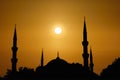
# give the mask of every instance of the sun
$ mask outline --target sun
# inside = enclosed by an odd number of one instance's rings
[[[61,34],[62,33],[62,29],[60,27],[56,27],[54,30],[55,33],[57,34]]]

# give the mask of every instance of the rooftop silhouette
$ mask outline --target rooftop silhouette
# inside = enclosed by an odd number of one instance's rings
[[[90,48],[90,52],[88,52],[88,45],[89,43],[87,39],[87,28],[85,18],[84,18],[83,35],[83,39],[82,43],[83,47],[83,55],[82,53],[83,59],[83,65],[79,63],[72,63],[72,64],[67,62],[67,61],[63,59],[58,55],[61,53],[57,52],[56,58],[50,61],[45,65],[44,64],[44,51],[42,48],[41,55],[41,62],[40,66],[37,67],[36,70],[30,68],[24,67],[20,67],[18,71],[17,70],[17,60],[18,62],[17,55],[17,49],[18,51],[17,42],[17,37],[16,24],[15,26],[13,39],[12,54],[12,60],[11,58],[12,67],[10,71],[9,69],[4,77],[5,78],[0,78],[0,80],[32,80],[51,80],[49,79],[56,80],[67,80],[65,79],[74,80],[104,80],[102,79],[108,80],[112,78],[118,80],[116,79],[120,79],[120,58],[116,59],[114,63],[113,61],[113,64],[108,66],[107,68],[102,71],[101,76],[98,76],[94,71],[94,64],[93,55],[91,47]]]

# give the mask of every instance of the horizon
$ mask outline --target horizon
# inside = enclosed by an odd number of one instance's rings
[[[120,32],[119,33],[120,27],[120,21],[119,23],[120,14],[119,1],[114,1],[110,0],[109,2],[105,1],[98,1],[92,0],[91,2],[75,0],[71,0],[68,2],[67,0],[63,1],[57,0],[58,1],[53,0],[49,1],[48,0],[42,1],[36,1],[38,0],[32,1],[28,1],[20,0],[16,1],[14,0],[10,1],[6,0],[7,1],[0,1],[0,11],[1,9],[0,18],[1,23],[0,26],[0,38],[1,36],[0,45],[1,43],[0,50],[0,63],[1,63],[0,67],[1,73],[0,71],[0,76],[2,76],[6,74],[7,69],[11,69],[11,60],[12,52],[11,48],[13,43],[14,26],[16,23],[17,35],[17,39],[18,37],[17,44],[18,47],[17,56],[18,59],[17,68],[22,67],[35,68],[40,65],[41,53],[43,47],[44,51],[44,55],[45,63],[46,64],[53,59],[55,59],[57,55],[57,51],[59,51],[59,54],[61,58],[65,60],[69,63],[78,63],[83,64],[83,56],[82,58],[83,48],[82,44],[83,38],[83,34],[84,16],[86,16],[86,20],[87,34],[89,44],[88,47],[88,54],[90,51],[90,45],[92,48],[93,58],[94,68],[94,72],[98,74],[105,68],[115,60],[115,58],[116,58],[120,57],[120,48],[119,50],[120,44],[120,40],[119,36]],[[60,25],[62,28],[62,33],[58,35],[54,33],[54,29],[56,25]]]

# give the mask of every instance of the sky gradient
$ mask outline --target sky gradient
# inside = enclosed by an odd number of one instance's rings
[[[93,56],[94,64],[94,71],[99,74],[103,68],[107,67],[107,65],[112,63],[113,62],[115,58],[120,57],[120,4],[119,6],[120,1],[118,0],[0,0],[0,76],[1,76],[5,75],[7,69],[11,69],[11,63],[12,49],[11,51],[15,23],[17,25],[18,49],[17,54],[18,60],[17,67],[26,66],[26,67],[35,68],[40,65],[40,60],[42,48],[44,49],[44,52],[45,64],[56,57],[57,55],[57,51],[59,51],[60,55],[60,57],[64,59],[70,63],[78,63],[76,62],[83,64],[83,60],[82,56],[83,50],[82,44],[83,36],[83,32],[84,16],[86,17],[86,21],[88,37],[89,44],[88,47],[92,47]],[[54,29],[56,25],[60,25],[63,29],[63,33],[59,35],[54,34]]]

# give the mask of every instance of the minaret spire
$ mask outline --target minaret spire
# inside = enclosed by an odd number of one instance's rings
[[[17,49],[18,51],[17,44],[17,38],[16,27],[16,23],[15,25],[14,33],[13,40],[12,53],[12,60],[11,58],[12,66],[12,71],[14,74],[17,70],[16,68],[17,60]]]
[[[90,46],[90,69],[93,73],[93,68],[94,66],[93,61],[92,50]]]
[[[88,47],[87,34],[86,24],[85,17],[84,18],[84,22],[83,35],[83,43],[82,41],[83,48],[83,52],[82,56],[83,56],[84,67],[87,71],[89,69],[88,64],[88,58],[89,56],[88,51]]]
[[[41,67],[45,66],[44,65],[44,58],[43,54],[43,50],[42,48],[41,60]]]
[[[57,59],[59,59],[59,50],[57,53]]]
[[[17,38],[16,27],[16,23],[15,25],[14,33],[13,42],[13,46],[17,46]]]
[[[84,22],[83,35],[83,40],[86,41],[87,41],[87,33],[86,24],[86,20],[84,16]]]

